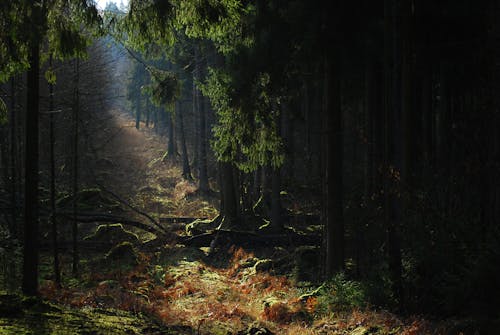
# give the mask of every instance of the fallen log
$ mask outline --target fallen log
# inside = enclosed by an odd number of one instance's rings
[[[171,224],[172,223],[190,223],[197,220],[205,220],[209,218],[204,217],[200,218],[194,217],[161,217],[159,220],[160,223],[167,223]]]

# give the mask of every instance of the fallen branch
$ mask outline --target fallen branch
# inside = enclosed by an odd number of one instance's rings
[[[111,214],[99,213],[91,213],[79,212],[76,217],[76,221],[83,223],[101,222],[102,223],[120,223],[124,225],[132,226],[140,229],[146,231],[156,234],[165,234],[165,231],[159,231],[155,228],[144,223],[128,219],[123,217],[117,216]],[[68,220],[73,220],[75,216],[68,212],[57,212],[57,215],[63,217]]]
[[[197,220],[204,220],[208,219],[205,217],[202,218],[188,217],[160,217],[159,221],[161,222],[159,223],[190,223]]]
[[[161,231],[164,233],[167,233],[167,231],[164,227],[160,225],[160,223],[151,216],[148,214],[136,208],[123,199],[119,196],[113,192],[107,189],[102,185],[98,183],[97,184],[101,189],[103,191],[107,193],[117,200],[119,202],[133,211],[142,216],[146,218],[155,226]]]

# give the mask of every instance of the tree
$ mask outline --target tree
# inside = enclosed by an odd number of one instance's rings
[[[38,279],[38,145],[39,91],[40,43],[47,37],[51,47],[59,57],[70,57],[80,54],[85,46],[85,40],[80,34],[78,29],[79,23],[85,22],[89,24],[98,21],[97,9],[79,1],[61,3],[56,0],[33,4],[20,1],[13,1],[8,6],[2,7],[1,18],[11,28],[7,34],[2,34],[0,44],[9,46],[10,58],[3,62],[0,71],[3,77],[9,77],[18,71],[28,68],[27,85],[27,101],[25,151],[24,234],[23,273],[22,289],[26,295],[37,295]],[[13,15],[17,12],[23,15]]]

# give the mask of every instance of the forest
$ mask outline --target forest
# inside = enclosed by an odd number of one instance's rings
[[[500,0],[131,0],[122,2],[86,0],[1,0],[0,5],[0,335],[197,334],[268,335],[281,334],[408,335],[429,334],[456,335],[500,334],[500,91]]]

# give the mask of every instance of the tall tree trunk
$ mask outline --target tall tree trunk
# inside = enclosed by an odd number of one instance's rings
[[[153,118],[155,134],[159,135],[159,123],[158,108],[156,107],[154,107],[154,111]]]
[[[326,71],[326,82],[328,94],[324,106],[327,113],[328,135],[326,168],[327,188],[327,198],[326,202],[327,212],[327,231],[326,244],[327,248],[326,259],[326,273],[330,276],[344,269],[344,233],[343,210],[343,179],[342,175],[343,159],[343,148],[342,115],[340,97],[340,82],[339,73],[336,59],[331,58],[325,61]]]
[[[11,85],[11,95],[10,118],[10,160],[11,178],[10,182],[12,207],[11,212],[11,223],[10,234],[13,238],[17,238],[18,233],[17,218],[17,182],[16,162],[17,150],[17,128],[16,101],[16,90],[15,79],[13,76],[10,83]]]
[[[282,231],[284,227],[283,224],[282,210],[281,197],[280,195],[281,191],[281,168],[274,167],[272,170],[272,180],[271,203],[271,225],[272,231]]]
[[[434,135],[433,131],[434,127],[433,123],[433,104],[432,81],[432,71],[430,61],[427,56],[422,65],[423,69],[422,76],[421,104],[423,125],[422,124],[423,134],[423,161],[427,163],[426,172],[435,165]]]
[[[166,116],[167,120],[168,134],[168,143],[167,156],[170,160],[171,159],[175,157],[175,148],[174,141],[175,143],[174,127],[175,129],[174,124],[173,113],[169,112],[165,112],[169,115]]]
[[[147,98],[146,101],[146,128],[149,128],[150,122],[150,113],[151,115],[150,106],[151,108],[149,98]]]
[[[376,116],[374,111],[377,109],[374,89],[376,84],[374,79],[375,75],[375,69],[374,62],[371,55],[367,52],[367,58],[365,61],[364,106],[365,127],[364,136],[365,151],[364,156],[364,195],[365,199],[369,199],[373,193],[374,185],[374,157],[375,145],[373,124],[373,120]]]
[[[34,39],[29,52],[29,62],[30,66],[27,77],[27,101],[25,151],[25,182],[24,215],[25,222],[24,229],[23,273],[22,284],[22,290],[24,294],[32,296],[37,294],[38,288],[38,232],[39,228],[38,201],[38,167],[39,149],[38,150],[39,121],[39,42]]]
[[[54,95],[53,84],[49,82],[49,141],[50,149],[49,147],[50,169],[50,205],[51,211],[50,216],[52,232],[53,261],[53,262],[56,287],[60,287],[61,283],[60,272],[58,246],[58,233],[56,211],[55,166],[55,159],[54,146],[55,142],[54,125]],[[52,68],[52,55],[50,55],[49,67]]]
[[[392,0],[385,0],[384,6],[385,14],[384,39],[384,68],[385,76],[384,80],[385,138],[385,160],[386,173],[384,185],[385,204],[384,208],[385,220],[385,224],[387,228],[387,248],[389,269],[392,285],[392,292],[399,301],[402,295],[402,264],[399,231],[400,209],[400,205],[397,198],[399,183],[400,165],[397,158],[400,154],[396,148],[396,140],[399,136],[395,130],[398,124],[399,96],[399,67],[397,63],[399,53],[396,33],[395,33],[397,5]]]
[[[142,102],[141,100],[141,92],[137,93],[136,102],[136,119],[135,126],[138,131],[140,129],[141,113]]]
[[[344,270],[344,228],[343,205],[343,139],[340,76],[340,44],[342,23],[340,14],[342,10],[342,1],[336,1],[332,3],[325,1],[324,6],[323,22],[328,46],[325,50],[324,61],[325,72],[323,109],[327,119],[327,127],[326,170],[326,234],[326,275],[330,276]]]
[[[401,113],[403,136],[402,161],[401,177],[404,188],[408,190],[413,188],[416,175],[416,162],[419,156],[419,151],[416,144],[416,134],[415,129],[419,126],[415,116],[415,106],[417,101],[415,98],[415,81],[416,83],[413,53],[413,33],[412,24],[413,20],[412,5],[412,0],[404,0],[402,3],[402,18],[401,22],[402,28],[401,46],[402,50],[401,81]]]
[[[199,160],[198,164],[199,192],[202,194],[207,194],[209,191],[208,175],[207,166],[207,147],[206,124],[206,112],[205,99],[201,94],[199,97],[199,134],[200,132],[199,141]]]
[[[78,211],[78,191],[79,157],[78,145],[79,139],[79,110],[80,106],[79,88],[79,60],[77,57],[75,67],[75,81],[74,104],[74,113],[73,120],[74,124],[73,153],[73,209],[72,235],[73,257],[72,268],[72,272],[75,277],[79,275],[79,263],[78,240],[78,223],[77,219]]]
[[[182,174],[183,178],[188,180],[192,180],[191,170],[190,167],[187,147],[186,142],[184,124],[183,118],[184,111],[182,107],[182,103],[177,101],[176,105],[176,109],[179,120],[180,139],[181,143],[182,157],[182,162],[183,170]]]
[[[199,135],[196,133],[199,128],[198,107],[199,109],[199,92],[196,87],[195,82],[198,77],[198,65],[196,65],[193,75],[192,97],[193,101],[192,108],[193,106],[193,116],[195,125],[194,128],[194,147],[193,160],[192,165],[197,169],[199,162],[199,148],[200,144]],[[197,173],[197,171],[194,172]]]
[[[219,165],[220,165],[219,169],[221,174],[221,204],[223,220],[222,224],[224,228],[229,229],[240,224],[240,219],[237,193],[235,188],[234,173],[234,168],[231,162],[220,162]]]

